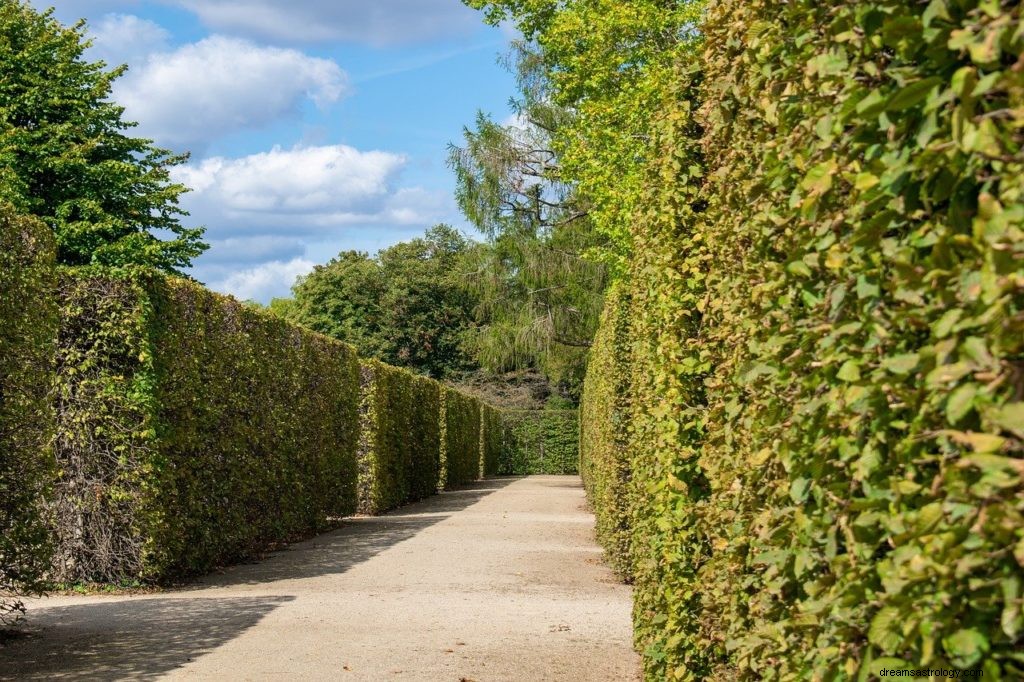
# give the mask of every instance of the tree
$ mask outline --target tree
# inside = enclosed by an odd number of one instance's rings
[[[187,188],[170,181],[169,170],[188,158],[153,146],[150,140],[130,137],[125,133],[136,125],[123,120],[124,109],[110,101],[112,83],[126,71],[124,66],[108,70],[104,62],[89,62],[82,56],[88,44],[82,22],[70,28],[62,26],[49,12],[39,13],[23,0],[0,0],[0,175],[0,200],[9,201],[20,211],[38,216],[55,232],[58,262],[71,265],[148,265],[171,273],[185,267],[207,248],[201,239],[204,229],[182,227],[180,217],[188,215],[179,208],[179,198]]]
[[[363,355],[439,378],[453,376],[474,366],[464,338],[473,324],[474,302],[461,280],[464,269],[462,261],[471,243],[450,226],[440,225],[429,229],[424,236],[380,251],[375,257],[352,251],[344,252],[327,264],[316,268],[293,288],[294,299],[272,301],[271,310],[307,327],[352,344]]]
[[[487,238],[487,243],[474,251],[471,285],[479,301],[478,317],[482,325],[475,339],[475,351],[485,367],[495,373],[537,367],[572,396],[578,396],[585,370],[586,354],[598,324],[608,272],[599,255],[608,241],[593,229],[589,208],[572,184],[564,181],[560,158],[552,142],[574,118],[571,111],[551,103],[544,91],[545,80],[536,78],[536,55],[522,45],[516,57],[522,94],[515,104],[518,115],[516,124],[503,126],[480,114],[474,130],[465,130],[465,147],[451,147],[450,162],[457,179],[456,197],[463,213]]]

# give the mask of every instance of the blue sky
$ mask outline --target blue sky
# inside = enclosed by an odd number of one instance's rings
[[[140,122],[139,134],[177,151],[191,151],[192,159],[174,177],[194,190],[182,202],[193,213],[188,225],[205,225],[211,249],[196,262],[192,275],[218,291],[265,302],[288,293],[294,279],[346,249],[372,251],[418,235],[428,226],[445,221],[471,233],[453,202],[454,177],[446,166],[447,144],[461,141],[462,129],[482,110],[500,121],[509,118],[508,98],[515,93],[514,78],[497,62],[508,50],[510,31],[485,26],[480,15],[457,0],[80,0],[57,3],[36,1],[37,8],[52,6],[64,23],[86,18],[94,44],[89,57],[130,67],[115,88],[114,98],[126,107],[126,118]]]

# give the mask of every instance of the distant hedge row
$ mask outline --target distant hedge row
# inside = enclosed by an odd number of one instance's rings
[[[362,367],[362,423],[359,459],[361,463],[359,512],[376,514],[437,493],[440,465],[440,385],[404,370],[373,361],[365,361]]]
[[[644,210],[637,218],[629,302],[611,298],[584,399],[583,469],[601,518],[622,519],[620,500],[630,500],[631,543],[623,543],[616,522],[605,525],[604,537],[635,575],[635,624],[648,679],[867,680],[884,668],[980,668],[987,680],[1024,678],[1024,184],[1024,41],[1020,3],[718,0],[703,24],[704,58],[682,66],[664,104]],[[626,410],[616,429],[603,430],[597,419]],[[626,446],[628,478],[616,478],[614,462]],[[631,379],[621,387],[619,373],[625,348]],[[610,342],[625,323],[626,345]],[[607,480],[618,489],[610,496],[600,491]]]
[[[55,247],[49,229],[39,221],[18,216],[8,207],[0,204],[0,625],[17,617],[21,609],[16,596],[38,593],[43,587],[43,579],[50,562],[51,543],[48,531],[49,523],[44,503],[52,482],[53,464],[49,441],[54,419],[48,393],[56,334],[56,311],[53,301]]]
[[[450,388],[445,388],[442,392],[441,425],[441,473],[439,477],[440,488],[449,489],[477,479],[480,471],[481,413],[480,404],[476,399]]]
[[[192,283],[149,272],[78,269],[61,272],[57,296],[61,309],[55,388],[57,477],[52,504],[57,552],[50,578],[61,583],[159,580],[206,571],[324,527],[328,519],[360,512],[379,513],[471,481],[496,467],[500,414],[477,400],[425,378],[372,360],[361,364],[350,347],[249,308]]]
[[[580,441],[580,474],[596,518],[596,533],[611,566],[627,581],[633,576],[630,560],[630,467],[628,446],[629,432],[629,380],[631,376],[629,336],[630,300],[625,286],[616,285],[607,293],[605,310],[592,346],[579,417]]]
[[[501,455],[496,471],[502,475],[533,475],[537,474],[560,475],[577,474],[579,470],[579,413],[575,410],[544,410],[528,411],[506,410],[501,413],[502,433]]]

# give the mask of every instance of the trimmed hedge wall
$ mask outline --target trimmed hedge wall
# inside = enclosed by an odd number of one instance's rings
[[[423,498],[436,493],[440,472],[440,387],[437,383],[404,370],[371,360],[362,364],[362,426],[360,438],[360,491],[359,512],[369,514],[377,514]]]
[[[149,272],[65,271],[60,281],[61,326],[58,352],[56,453],[61,472],[56,486],[57,559],[53,577],[60,582],[114,582],[133,579],[161,579],[197,573],[248,556],[323,527],[327,518],[355,512],[359,366],[351,347],[300,329],[189,282]]]
[[[6,205],[0,205],[0,625],[17,618],[23,609],[15,596],[41,593],[43,578],[50,562],[51,545],[45,503],[52,482],[53,464],[50,443],[53,415],[48,396],[50,386],[57,325],[53,293],[55,289],[55,248],[50,230],[38,220],[19,216]]]
[[[503,431],[503,449],[497,472],[502,475],[533,475],[537,474],[560,475],[577,474],[579,470],[579,413],[575,410],[545,410],[523,411],[508,410],[502,411]]]
[[[637,640],[649,680],[869,679],[883,667],[981,669],[986,679],[1024,678],[1024,382],[1024,163],[1021,5],[1017,3],[721,0],[712,4],[702,32],[706,50],[699,68],[684,65],[667,95],[644,210],[637,218],[631,282],[631,385],[609,391],[607,378],[591,383],[585,411],[605,409],[611,391],[629,402],[627,433],[584,435],[588,453],[627,440],[632,479],[620,492],[635,501],[631,516]],[[593,360],[613,367],[608,345]]]
[[[480,479],[498,474],[503,451],[503,419],[501,411],[491,406],[481,403],[480,408],[481,421],[480,436]]]
[[[476,399],[450,388],[442,388],[441,433],[441,474],[438,479],[440,488],[448,489],[477,480],[480,474],[481,413],[480,404]]]
[[[616,285],[606,295],[605,311],[592,346],[579,415],[580,443],[579,471],[596,517],[596,534],[605,551],[609,564],[627,581],[633,576],[630,558],[630,467],[628,446],[630,406],[628,400],[630,369],[630,299],[624,286]]]

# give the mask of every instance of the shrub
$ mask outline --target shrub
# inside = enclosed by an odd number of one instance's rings
[[[439,385],[433,381],[376,361],[364,361],[363,366],[363,412],[360,455],[361,464],[360,509],[361,513],[376,514],[436,493],[440,464],[440,435],[438,422],[440,411]]]
[[[630,365],[630,300],[625,286],[617,285],[608,292],[603,319],[591,349],[579,418],[580,440],[579,471],[596,517],[597,538],[605,549],[609,564],[628,581],[632,573],[630,558],[630,467],[628,455],[629,418],[628,385],[632,375]]]
[[[141,271],[64,271],[60,283],[61,324],[57,362],[57,459],[61,471],[56,491],[58,553],[54,577],[61,582],[165,579],[205,571],[323,527],[328,517],[352,513],[356,506],[356,445],[358,422],[358,363],[351,348],[248,308],[190,282]]]
[[[15,620],[23,609],[15,596],[39,594],[44,586],[43,579],[50,562],[51,545],[44,502],[50,490],[53,466],[50,444],[54,420],[48,396],[56,335],[55,278],[54,269],[55,249],[50,231],[40,221],[17,216],[8,206],[0,205],[0,596],[0,625]]]
[[[507,410],[502,412],[503,429],[504,433],[502,455],[498,470],[501,475],[532,475],[536,474],[565,475],[578,473],[579,455],[579,416],[577,410],[549,410],[521,411]]]
[[[472,397],[450,388],[442,388],[442,410],[441,414],[442,434],[441,474],[439,478],[439,488],[448,489],[477,480],[480,473],[480,442],[481,416],[480,403]]]

